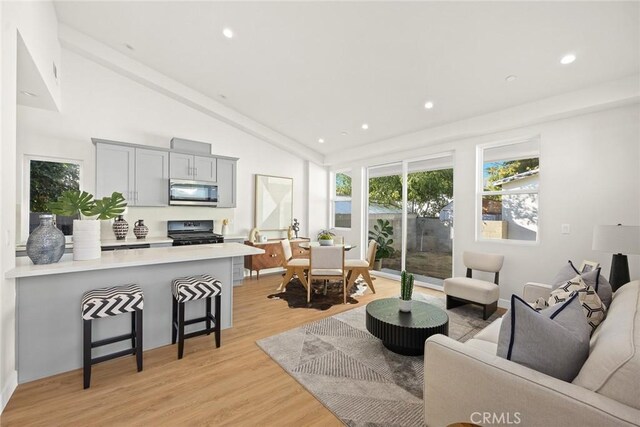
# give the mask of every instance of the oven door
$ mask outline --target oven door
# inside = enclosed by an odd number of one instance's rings
[[[215,207],[218,201],[218,186],[212,183],[197,181],[180,180],[172,179],[169,183],[169,204],[172,205],[210,206]]]

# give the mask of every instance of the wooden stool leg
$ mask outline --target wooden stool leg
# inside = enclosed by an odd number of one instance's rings
[[[178,304],[176,299],[172,294],[172,322],[171,326],[172,330],[172,345],[176,343],[177,337],[177,331],[178,327],[177,322],[177,316]]]
[[[211,323],[211,317],[212,313],[211,312],[211,297],[207,298],[206,299],[206,303],[205,314],[206,320],[205,320],[207,332],[207,335],[210,335]]]
[[[83,320],[83,371],[84,389],[90,388],[91,372],[91,361],[92,349],[91,345],[92,325],[92,320]]]
[[[215,298],[215,332],[216,348],[219,348],[221,344],[221,332],[220,334],[221,328],[221,296],[217,295]]]
[[[182,359],[184,350],[184,343],[185,313],[185,303],[181,301],[178,305],[178,359]]]
[[[134,312],[135,316],[135,330],[134,328],[135,339],[136,359],[138,372],[143,371],[143,310],[137,310]]]

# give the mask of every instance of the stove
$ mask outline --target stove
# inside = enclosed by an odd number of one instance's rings
[[[193,245],[217,243],[223,243],[224,239],[222,235],[213,232],[214,224],[214,220],[200,220],[194,221],[167,221],[167,229],[168,237],[173,239],[173,246]]]

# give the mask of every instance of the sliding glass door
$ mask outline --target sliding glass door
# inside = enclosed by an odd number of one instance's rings
[[[383,249],[378,251],[379,261],[375,268],[386,275],[398,276],[403,269],[413,274],[418,282],[433,286],[441,286],[444,278],[451,277],[452,271],[453,204],[453,158],[451,153],[428,158],[372,167],[368,169],[368,239],[375,238]]]

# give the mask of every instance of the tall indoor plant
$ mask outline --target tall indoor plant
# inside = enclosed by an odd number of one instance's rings
[[[114,218],[123,213],[127,204],[121,193],[115,192],[109,197],[105,197],[101,199],[94,199],[93,195],[84,191],[76,190],[67,190],[57,200],[49,205],[51,212],[57,215],[77,216],[81,219],[73,220],[73,246],[74,260],[86,260],[100,258],[101,254],[100,229],[100,220],[106,220]],[[85,217],[96,217],[91,219]]]
[[[378,243],[375,258],[375,270],[381,270],[382,259],[391,257],[395,251],[392,245],[394,240],[390,237],[393,235],[393,228],[389,220],[377,219],[377,223],[373,225],[374,229],[369,231],[369,239],[374,240]]]

